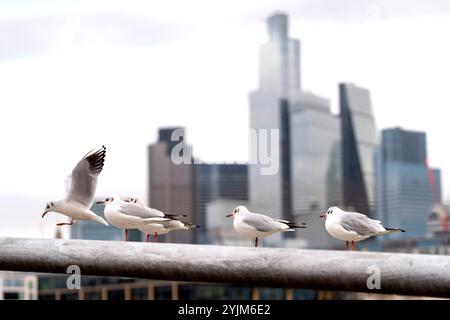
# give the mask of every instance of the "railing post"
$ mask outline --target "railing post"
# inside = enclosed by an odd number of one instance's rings
[[[101,290],[101,300],[108,300],[108,289],[105,287],[104,286]]]
[[[56,289],[55,292],[55,300],[61,300],[61,291],[58,289]]]
[[[288,288],[286,289],[285,290],[285,300],[292,300],[294,299],[293,290],[293,289]]]
[[[78,300],[85,300],[85,291],[83,289],[79,289],[78,294]]]
[[[148,300],[154,300],[155,298],[155,286],[153,282],[149,281],[148,284],[147,288],[148,292]]]
[[[174,300],[178,300],[179,298],[178,283],[176,282],[172,282],[171,285],[171,299]]]
[[[260,298],[260,293],[258,288],[254,287],[253,289],[252,287],[252,300],[259,300]]]

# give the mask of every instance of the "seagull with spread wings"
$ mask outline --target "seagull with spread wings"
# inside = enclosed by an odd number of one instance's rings
[[[69,223],[58,223],[57,226],[68,225],[72,225],[75,221],[84,220],[91,220],[105,225],[109,225],[103,218],[95,214],[91,209],[96,189],[98,177],[102,170],[104,163],[106,152],[106,148],[102,146],[92,150],[79,161],[66,181],[68,186],[67,194],[65,199],[57,201],[51,201],[47,203],[44,213],[42,215],[42,219],[48,212],[56,212],[67,216],[71,219]]]
[[[259,240],[278,232],[293,231],[299,228],[306,228],[304,223],[297,224],[284,220],[272,218],[262,214],[250,212],[245,206],[239,206],[234,209],[232,213],[228,214],[227,217],[234,217],[233,224],[235,230],[241,235],[255,240],[255,247],[257,247]]]
[[[346,241],[346,250],[349,250],[349,243],[351,240],[352,250],[356,250],[356,242],[375,236],[398,232],[405,232],[405,230],[398,228],[392,228],[384,227],[379,220],[374,220],[363,214],[355,212],[348,212],[336,207],[331,207],[323,214],[319,216],[326,219],[325,224],[325,228],[330,235],[339,240]]]

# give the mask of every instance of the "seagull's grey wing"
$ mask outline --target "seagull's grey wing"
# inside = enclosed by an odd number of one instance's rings
[[[371,219],[365,215],[359,213],[353,212],[348,212],[341,218],[340,223],[345,230],[350,231],[355,231],[358,235],[367,236],[372,235],[382,231],[383,227],[381,226],[380,221]]]
[[[165,217],[164,213],[160,211],[155,209],[142,206],[142,205],[130,202],[124,202],[120,204],[120,208],[119,211],[123,214],[129,215],[142,218],[148,218]]]
[[[66,201],[76,202],[88,208],[92,206],[93,201],[97,184],[97,176],[101,173],[104,163],[106,152],[106,148],[102,146],[91,151],[84,157],[78,163],[73,170],[71,175],[66,180],[70,185],[69,190],[66,197]]]
[[[285,224],[282,223],[262,214],[252,213],[253,214],[249,214],[245,215],[241,222],[243,222],[253,227],[258,231],[264,232],[268,232],[278,230],[284,229]]]

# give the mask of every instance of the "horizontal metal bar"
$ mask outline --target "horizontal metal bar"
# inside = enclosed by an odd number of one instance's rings
[[[155,243],[48,239],[0,238],[0,270],[5,270],[52,273],[66,273],[68,265],[79,265],[82,275],[116,276],[162,280],[222,283],[250,286],[267,287],[296,288],[383,293],[420,296],[450,297],[450,256],[367,252],[355,252],[274,248],[263,248]],[[373,270],[380,270],[381,288],[370,290],[366,284]]]

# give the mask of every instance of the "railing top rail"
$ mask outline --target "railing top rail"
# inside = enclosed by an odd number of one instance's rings
[[[66,273],[68,265],[76,265],[80,267],[82,275],[117,276],[161,280],[223,283],[250,286],[296,288],[383,293],[422,296],[450,297],[450,256],[390,253],[380,252],[353,252],[322,250],[310,250],[275,248],[260,248],[202,245],[79,240],[47,239],[36,239],[0,237],[0,270],[54,273]],[[367,283],[369,278],[378,272],[380,277],[380,289],[370,289]]]

